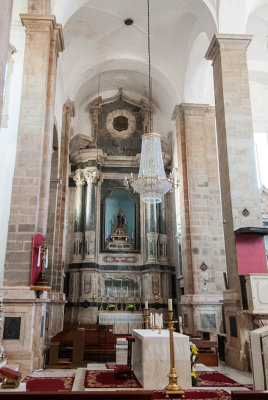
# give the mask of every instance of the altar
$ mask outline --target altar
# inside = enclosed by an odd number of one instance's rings
[[[168,330],[162,330],[161,335],[157,331],[136,329],[132,331],[132,333],[136,340],[133,344],[133,370],[137,378],[145,390],[162,390],[168,383],[168,375],[170,371],[170,355],[169,332]],[[189,337],[185,335],[174,332],[174,353],[176,370],[178,377],[178,383],[183,389],[187,389],[191,388],[191,378],[190,355]]]
[[[130,334],[133,329],[137,329],[142,328],[143,324],[143,314],[138,312],[127,312],[122,311],[118,312],[112,311],[104,311],[99,313],[99,324],[104,325],[113,325],[113,334]]]

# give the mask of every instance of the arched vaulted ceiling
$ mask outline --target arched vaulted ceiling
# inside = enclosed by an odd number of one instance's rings
[[[62,56],[62,64],[64,84],[66,95],[75,100],[77,108],[98,95],[114,92],[121,88],[133,97],[148,97],[148,65],[147,42],[147,0],[54,0],[54,11],[58,22],[63,24],[65,44],[65,51]],[[151,0],[151,13],[150,17],[151,27],[151,49],[153,88],[153,102],[156,110],[163,115],[162,124],[168,130],[167,122],[170,118],[175,105],[185,100],[185,81],[189,52],[196,38],[203,32],[205,45],[203,50],[205,54],[207,44],[216,30],[216,24],[212,13],[213,7],[213,0]],[[135,21],[132,26],[125,26],[124,20],[129,17]],[[208,69],[211,63],[207,62]],[[162,119],[156,117],[158,122]]]
[[[135,98],[148,97],[147,13],[147,0],[54,0],[52,10],[63,27],[66,50],[61,57],[65,95],[75,100],[77,110],[80,106],[85,110],[86,104],[99,94],[103,96],[114,94],[120,88]],[[151,0],[151,48],[153,91],[153,101],[158,127],[165,136],[169,129],[171,113],[175,105],[181,102],[213,103],[212,70],[210,62],[203,59],[213,34],[219,30],[224,33],[245,33],[248,19],[262,4],[267,4],[267,0],[235,0],[239,7],[231,6],[234,17],[230,19],[230,0]],[[126,26],[123,21],[128,17],[134,20],[133,26]],[[223,30],[229,28],[230,32]]]

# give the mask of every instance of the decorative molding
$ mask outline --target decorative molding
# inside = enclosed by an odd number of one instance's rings
[[[124,109],[123,110],[119,109],[108,114],[107,118],[106,119],[106,127],[108,131],[113,137],[120,138],[124,139],[129,137],[135,132],[136,126],[136,119],[134,115],[128,111]],[[127,129],[119,131],[114,126],[114,120],[119,117],[125,117],[128,121],[128,125]]]
[[[113,256],[107,255],[102,258],[102,261],[106,262],[115,263],[136,263],[138,259],[137,258],[136,256]]]

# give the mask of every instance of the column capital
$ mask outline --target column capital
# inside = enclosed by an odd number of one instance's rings
[[[220,50],[230,50],[235,51],[242,50],[246,51],[246,50],[252,39],[253,35],[230,34],[215,34],[213,37],[205,56],[206,59],[214,61],[216,58]]]
[[[76,169],[78,170],[75,170],[73,177],[72,177],[76,185],[76,186],[83,185],[85,184],[84,171],[85,170],[80,169]]]
[[[64,44],[63,33],[61,24],[56,23],[56,18],[54,15],[36,14],[20,14],[20,16],[22,23],[26,28],[26,32],[32,31],[33,32],[51,32],[53,38],[57,43],[57,48],[58,52],[62,52],[64,49]]]
[[[182,113],[186,115],[199,115],[210,114],[215,115],[215,108],[214,106],[210,106],[207,104],[184,103],[179,104],[181,105],[176,105],[173,111],[172,116],[172,120],[177,120],[177,119]]]
[[[93,170],[89,167],[84,170],[84,177],[86,182],[88,183],[92,183],[96,184],[98,181],[101,175],[101,174],[97,169]]]
[[[75,116],[75,108],[74,101],[72,101],[69,99],[67,99],[65,103],[63,105],[63,113],[67,115],[69,114],[71,118]]]

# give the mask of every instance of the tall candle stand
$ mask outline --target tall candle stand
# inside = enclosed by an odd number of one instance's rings
[[[144,309],[144,319],[145,329],[149,329],[149,309]]]
[[[177,321],[173,321],[173,311],[169,311],[169,317],[168,326],[170,342],[170,371],[168,376],[169,378],[169,383],[163,390],[163,392],[167,398],[171,395],[181,395],[183,399],[185,396],[185,394],[181,387],[178,385],[177,380],[178,376],[176,372],[175,365],[174,348],[174,344],[173,333],[175,329],[174,328],[174,323]]]

